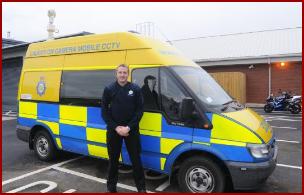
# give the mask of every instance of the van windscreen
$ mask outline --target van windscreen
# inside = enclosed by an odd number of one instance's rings
[[[224,90],[206,71],[199,67],[185,66],[172,66],[173,71],[176,73],[197,96],[204,104],[211,105],[211,106],[216,105],[222,105],[228,102],[232,101],[232,99]]]

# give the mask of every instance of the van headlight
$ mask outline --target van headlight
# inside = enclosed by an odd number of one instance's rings
[[[247,144],[247,148],[248,148],[252,156],[256,158],[266,158],[268,156],[270,149],[269,151],[269,146],[265,144]]]

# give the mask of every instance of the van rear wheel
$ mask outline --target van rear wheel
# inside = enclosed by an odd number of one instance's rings
[[[39,131],[35,134],[34,139],[34,144],[33,142],[34,147],[34,150],[39,159],[43,161],[50,161],[54,159],[56,155],[56,149],[50,136],[47,132],[43,131]]]
[[[210,192],[223,192],[225,187],[225,177],[222,171],[219,166],[210,159],[202,156],[197,156],[186,160],[181,166],[179,172],[178,177],[178,181],[180,188],[182,192],[193,192],[197,193]]]

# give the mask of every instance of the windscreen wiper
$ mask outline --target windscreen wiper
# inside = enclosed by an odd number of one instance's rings
[[[229,101],[221,105],[226,105],[234,102],[238,102],[236,100],[233,100]]]
[[[234,102],[238,103],[237,102],[236,100],[232,100],[230,101],[229,101],[221,105],[227,105],[225,107],[221,109],[222,112],[226,110],[228,110],[226,109],[230,106],[228,105]]]

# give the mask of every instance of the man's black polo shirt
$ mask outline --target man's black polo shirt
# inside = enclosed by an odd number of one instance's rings
[[[125,86],[120,86],[117,81],[105,87],[102,99],[102,116],[105,121],[107,125],[107,130],[114,130],[118,126],[129,126],[131,130],[139,130],[139,122],[143,114],[143,98],[140,87],[135,84],[128,82]]]

